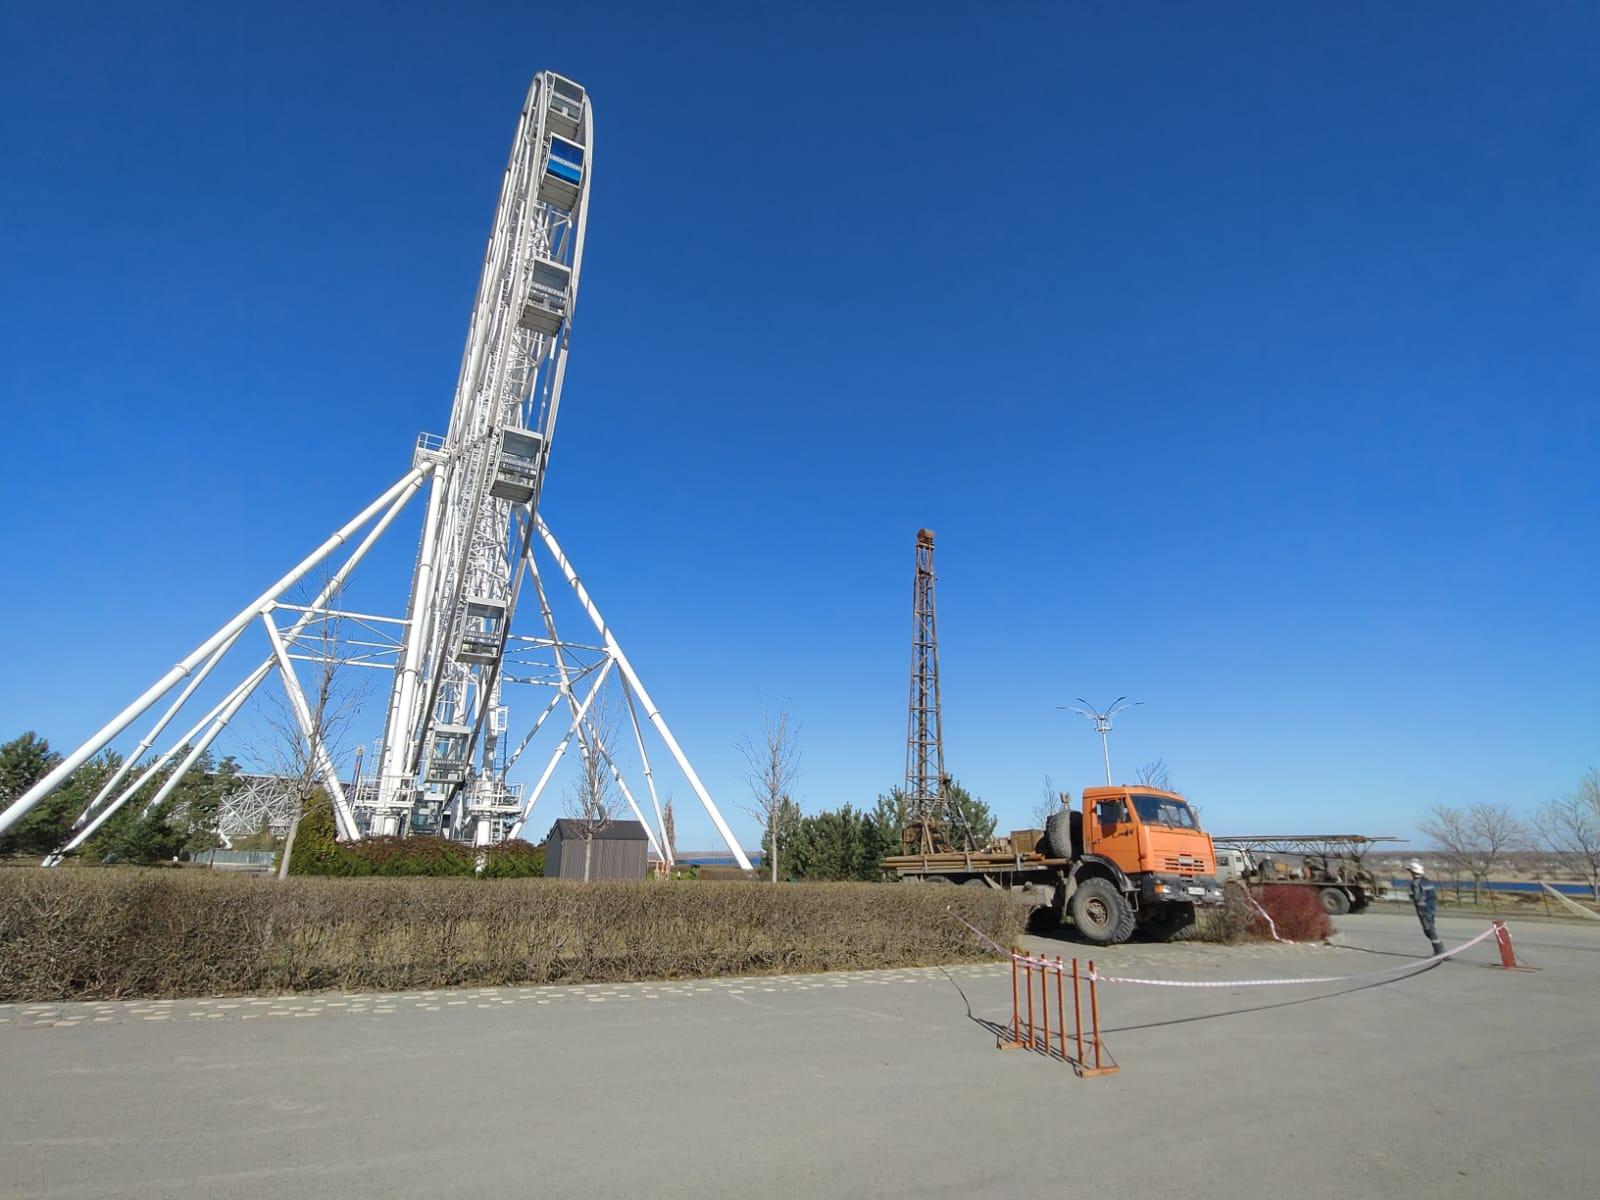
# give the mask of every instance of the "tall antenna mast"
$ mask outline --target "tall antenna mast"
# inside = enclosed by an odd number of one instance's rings
[[[943,755],[935,591],[934,533],[922,528],[916,534],[913,611],[913,637],[910,679],[905,794],[907,803],[907,824],[903,834],[906,851],[914,853],[934,853],[949,846],[948,827],[958,824],[964,831],[964,847],[974,849],[964,814],[951,802]]]
[[[1114,786],[1109,760],[1108,738],[1112,728],[1112,719],[1117,713],[1131,707],[1141,705],[1143,701],[1129,701],[1125,697],[1119,697],[1103,711],[1095,709],[1088,701],[1081,697],[1076,698],[1083,707],[1069,710],[1090,719],[1101,738],[1107,786]],[[1057,708],[1067,709],[1068,705]]]

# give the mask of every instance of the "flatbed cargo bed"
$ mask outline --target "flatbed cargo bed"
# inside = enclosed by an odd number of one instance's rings
[[[1061,869],[1069,865],[1069,860],[1035,853],[1016,854],[1012,853],[980,852],[965,853],[945,852],[928,855],[903,855],[886,857],[882,861],[883,868],[902,874],[913,873],[944,873],[952,871],[995,872],[1028,870]]]

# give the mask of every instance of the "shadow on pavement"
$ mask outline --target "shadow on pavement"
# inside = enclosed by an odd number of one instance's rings
[[[1410,974],[1373,981],[1340,990],[1271,1003],[1251,1005],[1214,1012],[1143,1023],[1104,1027],[1102,1035],[1195,1023],[1325,1001],[1403,982],[1444,966],[1440,961]],[[1000,1039],[1009,1036],[1010,1027],[979,1016],[973,1012],[969,998],[957,980],[941,968],[947,979],[963,999],[968,1019]],[[1051,1057],[1061,1057],[1052,1052]]]
[[[1010,1026],[981,1017],[974,1013],[968,996],[957,980],[941,967],[940,971],[960,995],[964,1003],[968,1020],[979,1026],[995,1038],[997,1043],[1008,1042],[1012,1033]],[[1060,1031],[1052,1030],[1049,1042],[1045,1042],[1041,1048],[1026,1048],[1026,1052],[1069,1064],[1076,1072],[1082,1065],[1076,1058],[1062,1053]]]

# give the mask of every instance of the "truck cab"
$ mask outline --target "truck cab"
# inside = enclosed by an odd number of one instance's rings
[[[1159,937],[1181,937],[1194,927],[1197,906],[1220,904],[1224,896],[1217,878],[1216,852],[1191,805],[1179,794],[1141,785],[1086,788],[1082,795],[1081,840],[1074,850],[1062,902],[1082,934],[1091,941],[1122,942],[1136,927]]]

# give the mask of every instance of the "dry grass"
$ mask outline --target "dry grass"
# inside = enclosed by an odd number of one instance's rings
[[[515,983],[580,982],[893,967],[975,960],[986,953],[953,912],[1007,945],[1019,931],[1021,909],[999,892],[848,883],[768,886],[706,882],[577,883],[537,879],[270,879],[133,870],[17,870],[0,873],[0,1000],[169,997],[325,989],[380,990]]]

